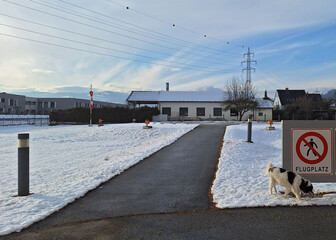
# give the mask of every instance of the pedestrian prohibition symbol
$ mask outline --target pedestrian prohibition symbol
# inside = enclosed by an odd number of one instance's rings
[[[304,162],[308,164],[316,164],[324,160],[327,154],[328,150],[328,145],[326,139],[320,134],[316,132],[308,132],[304,134],[298,139],[298,140],[296,144],[296,151],[298,155],[299,158]],[[315,160],[310,160],[303,156],[301,152],[300,146],[303,142],[306,145],[303,145],[308,147],[307,154],[308,157],[310,151],[312,151],[313,155],[319,157]],[[323,153],[321,154],[317,151],[318,145],[314,142],[312,137],[317,137],[322,143],[322,145]],[[310,138],[310,142],[307,141],[306,138]]]
[[[301,174],[331,174],[332,172],[332,129],[292,129],[292,165],[294,172]]]

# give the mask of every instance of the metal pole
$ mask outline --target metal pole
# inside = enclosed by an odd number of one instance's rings
[[[252,136],[252,120],[250,117],[248,120],[248,129],[247,142],[253,143],[252,142],[251,140]]]
[[[92,83],[90,86],[90,97],[91,95],[90,104],[90,122],[89,126],[92,126],[92,114],[93,102],[93,98]]]
[[[29,195],[29,134],[27,133],[21,133],[23,134],[18,134],[18,196],[25,196]]]

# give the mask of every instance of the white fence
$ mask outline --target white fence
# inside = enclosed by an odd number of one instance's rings
[[[25,124],[32,125],[49,125],[49,115],[0,115],[0,126],[20,125],[27,125]]]

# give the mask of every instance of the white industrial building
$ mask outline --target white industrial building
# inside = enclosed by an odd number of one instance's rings
[[[132,91],[127,100],[128,104],[132,106],[137,106],[155,104],[160,111],[161,115],[167,115],[168,120],[233,120],[239,120],[238,112],[234,109],[227,111],[223,110],[224,106],[223,102],[225,99],[225,92],[219,91]],[[272,112],[273,104],[268,98],[261,98],[257,100],[259,104],[258,108],[244,114],[243,120],[247,120],[249,115],[253,115],[253,121],[258,119],[263,121],[272,120]]]

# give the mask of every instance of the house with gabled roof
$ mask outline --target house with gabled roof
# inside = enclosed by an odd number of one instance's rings
[[[287,88],[283,90],[278,89],[276,92],[274,100],[274,108],[280,109],[284,109],[289,105],[294,104],[301,100],[305,98],[312,101],[313,104],[322,102],[322,97],[320,94],[316,93],[308,93],[307,94],[305,90],[291,90]]]
[[[223,101],[225,100],[226,96],[225,92],[221,91],[132,91],[126,100],[130,106],[138,106],[150,104],[155,104],[163,115],[167,115],[167,120],[204,120],[208,119],[215,120],[238,120],[238,114],[235,109],[230,109],[228,112],[223,110],[224,106]],[[252,111],[247,112],[243,117],[243,120],[247,120],[248,116],[252,115],[254,120],[272,120],[272,114],[273,104],[269,100],[261,98],[257,100],[259,104],[258,108]]]

